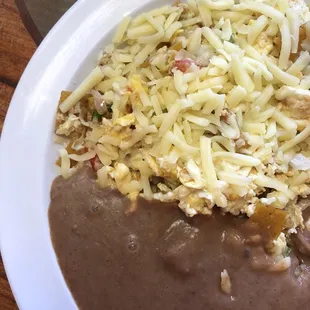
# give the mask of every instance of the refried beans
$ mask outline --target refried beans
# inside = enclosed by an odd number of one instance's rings
[[[267,238],[256,226],[244,217],[237,217],[215,210],[211,216],[198,215],[192,218],[187,218],[175,203],[163,203],[138,199],[136,207],[132,207],[130,201],[116,190],[108,189],[103,190],[96,184],[96,175],[89,167],[84,167],[67,180],[57,176],[52,186],[49,216],[52,240],[62,272],[76,302],[80,309],[147,309],[151,310],[160,309],[210,309],[291,309],[309,309],[310,273],[310,232],[300,230],[291,241],[292,252],[288,254],[291,260],[291,265],[288,270],[280,272],[271,271],[274,262],[265,249]],[[229,278],[231,289],[225,292],[221,288],[221,273]]]

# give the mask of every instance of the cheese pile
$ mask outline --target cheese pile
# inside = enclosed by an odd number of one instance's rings
[[[287,214],[285,227],[293,231],[298,225],[303,225],[302,210],[296,202],[299,196],[305,197],[309,194],[310,142],[310,76],[310,54],[307,50],[310,46],[310,12],[303,0],[268,0],[264,1],[242,0],[189,0],[187,4],[179,3],[162,7],[133,18],[125,17],[118,27],[112,43],[106,47],[98,65],[80,86],[61,101],[57,115],[56,135],[68,138],[61,152],[61,172],[64,177],[69,177],[83,162],[90,161],[97,172],[99,184],[103,187],[113,186],[133,200],[139,195],[149,199],[156,199],[167,202],[178,201],[180,207],[189,217],[198,214],[210,214],[215,205],[232,214],[246,213],[250,218],[258,203],[285,210]]]

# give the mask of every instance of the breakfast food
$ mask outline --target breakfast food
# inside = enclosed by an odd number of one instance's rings
[[[96,176],[96,183],[105,194],[108,189],[115,189],[131,201],[130,213],[136,210],[140,198],[178,205],[188,218],[188,222],[198,217],[214,218],[214,212],[229,213],[228,217],[239,216],[253,224],[258,234],[251,234],[249,243],[261,245],[270,261],[263,269],[269,272],[288,271],[295,263],[290,249],[295,246],[302,255],[309,255],[309,219],[305,215],[310,204],[310,151],[310,12],[304,0],[267,0],[263,1],[245,0],[189,0],[187,4],[180,2],[147,12],[133,18],[126,16],[117,28],[111,44],[105,47],[96,67],[76,90],[62,92],[56,118],[56,141],[63,144],[58,162],[63,182],[68,182],[83,170],[91,168]],[[220,285],[226,295],[232,296],[234,278],[227,266],[217,266]],[[242,237],[243,242],[248,242],[246,237]]]

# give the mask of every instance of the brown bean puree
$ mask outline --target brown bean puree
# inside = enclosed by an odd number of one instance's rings
[[[67,181],[60,176],[54,181],[51,192],[51,201],[49,216],[52,239],[62,272],[77,303],[81,309],[117,309],[121,310],[132,309],[176,309],[180,310],[185,309],[261,309],[310,309],[310,233],[300,230],[292,241],[296,249],[290,254],[292,261],[291,267],[283,272],[266,271],[274,264],[273,258],[266,254],[265,247],[267,240],[254,224],[245,219],[223,214],[216,210],[211,217],[199,215],[188,219],[175,204],[160,203],[155,201],[150,202],[140,199],[134,212],[130,210],[130,202],[115,190],[102,190],[96,185],[94,173],[88,168],[83,168]],[[226,268],[231,281],[231,294],[225,294],[221,289],[221,273]]]

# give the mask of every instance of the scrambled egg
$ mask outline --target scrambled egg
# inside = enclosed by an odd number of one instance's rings
[[[306,0],[289,0],[289,7],[294,10],[298,13],[298,17],[300,20],[301,24],[303,24],[310,20],[310,16],[309,9],[305,1]]]
[[[293,228],[295,228],[299,226],[303,228],[304,226],[304,220],[302,215],[302,211],[298,204],[293,203],[289,203],[287,207],[286,206],[286,210],[288,213],[288,217],[287,215],[285,226],[290,229]]]
[[[181,185],[174,190],[164,193],[158,193],[154,194],[154,198],[163,202],[168,202],[179,201],[179,206],[187,215],[191,217],[199,213],[202,214],[211,214],[214,203],[212,195],[205,190],[199,190],[191,189],[183,185]]]
[[[69,136],[72,132],[79,131],[79,130],[81,127],[81,123],[79,117],[74,115],[75,114],[70,114],[68,118],[61,124],[58,127],[56,131],[56,134],[61,135]]]
[[[129,126],[133,124],[134,124],[135,120],[136,120],[134,115],[135,114],[131,113],[129,114],[128,114],[119,118],[118,118],[114,121],[114,125],[119,125],[123,127]]]
[[[266,55],[270,53],[270,52],[273,48],[273,38],[266,33],[267,32],[262,32],[257,38],[255,46],[254,46],[256,50],[258,50],[260,54],[264,54]]]
[[[299,119],[310,118],[310,91],[289,86],[284,86],[277,90],[275,95],[276,99],[281,101],[284,105],[285,112],[286,110],[290,116]]]
[[[284,233],[282,232],[277,239],[273,240],[269,250],[272,254],[278,257],[282,258],[285,253],[287,250],[287,243],[286,238]]]

